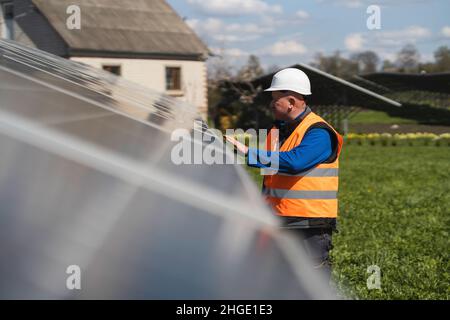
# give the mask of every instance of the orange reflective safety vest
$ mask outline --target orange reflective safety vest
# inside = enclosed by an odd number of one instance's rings
[[[279,150],[281,152],[291,150],[299,145],[308,129],[312,127],[318,127],[325,128],[333,132],[336,136],[336,142],[332,155],[327,161],[329,163],[322,163],[313,168],[303,172],[295,174],[278,173],[274,175],[266,175],[264,178],[264,184],[263,191],[266,197],[267,202],[271,205],[277,214],[281,216],[315,218],[336,218],[338,211],[338,203],[337,199],[338,185],[339,157],[343,142],[342,136],[333,129],[323,118],[310,111],[282,145]],[[272,128],[267,137],[266,146],[267,150],[276,151],[278,147],[278,136]]]

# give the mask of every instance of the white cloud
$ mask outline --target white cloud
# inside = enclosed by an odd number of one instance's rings
[[[271,27],[263,26],[251,23],[243,24],[235,23],[233,24],[227,25],[225,30],[228,32],[237,32],[241,34],[243,33],[250,34],[263,34],[271,32],[275,30]]]
[[[238,48],[230,48],[225,51],[227,55],[236,57],[240,57],[249,55],[249,53]]]
[[[285,19],[280,19],[267,15],[263,15],[260,20],[261,22],[260,24],[263,26],[274,29],[280,27],[284,26],[284,25],[292,23],[292,22]]]
[[[365,7],[372,5],[377,5],[381,7],[403,6],[410,5],[419,4],[423,4],[428,2],[431,0],[376,0],[378,1],[370,0],[314,0],[318,3],[325,5],[329,5],[331,4],[337,6],[342,6],[353,9],[357,8],[362,9]]]
[[[363,37],[360,33],[349,34],[345,39],[345,45],[348,50],[353,51],[358,51],[362,49],[365,41]]]
[[[206,32],[215,33],[220,31],[223,30],[224,23],[219,19],[215,18],[208,18],[208,19],[201,21],[197,19],[186,20],[186,23],[194,30],[198,33],[201,34]]]
[[[281,41],[277,42],[270,46],[262,50],[261,53],[264,53],[269,55],[278,56],[299,55],[303,54],[307,52],[307,50],[304,45],[296,41]]]
[[[222,56],[239,57],[249,56],[249,53],[245,51],[238,48],[225,48],[211,47],[210,49],[214,54]]]
[[[362,6],[363,4],[363,0],[316,0],[316,2],[325,4],[326,3],[334,2],[332,3],[336,5],[341,5],[345,6],[349,8],[358,8]]]
[[[309,14],[306,11],[300,10],[296,12],[296,17],[300,18],[301,19],[307,19],[309,18]]]
[[[274,27],[249,23],[242,24],[238,23],[227,24],[219,18],[209,18],[202,21],[197,19],[187,20],[187,24],[198,34],[202,37],[221,42],[242,42],[255,40],[261,37],[261,35],[270,33],[274,31]]]
[[[221,31],[223,28],[224,24],[222,20],[213,18],[208,18],[206,21],[202,22],[201,23],[201,29],[207,31],[214,33]]]
[[[271,5],[261,0],[192,0],[187,0],[187,2],[199,10],[207,14],[228,16],[247,15],[255,14],[272,13],[282,13],[282,7],[279,5]]]
[[[406,28],[398,30],[383,31],[348,34],[344,41],[346,48],[351,51],[358,51],[365,48],[368,50],[380,50],[383,48],[393,48],[397,49],[409,43],[414,44],[421,40],[429,38],[432,35],[429,29],[419,26],[410,26]]]
[[[441,31],[441,34],[445,37],[446,37],[450,38],[450,26],[444,26]]]
[[[344,5],[350,8],[357,8],[361,7],[363,3],[359,0],[344,0],[346,1],[342,1],[343,5]]]
[[[411,26],[401,30],[385,31],[378,33],[378,39],[388,44],[390,43],[407,42],[415,42],[418,40],[429,37],[432,33],[427,29],[420,26]]]
[[[258,35],[243,35],[243,36],[224,34],[216,34],[211,37],[216,41],[223,43],[230,42],[245,42],[249,41],[256,40],[261,37]]]
[[[427,29],[423,27],[419,26],[411,26],[400,30],[387,31],[383,31],[374,33],[367,33],[366,43],[370,43],[371,46],[376,47],[400,47],[405,45],[409,43],[414,44],[421,40],[431,37],[431,32]]]
[[[398,53],[406,44],[415,44],[421,40],[430,38],[432,35],[428,29],[420,26],[411,26],[406,28],[395,30],[358,33],[349,34],[345,39],[344,43],[350,54],[354,52],[368,50],[375,51],[381,60],[389,60],[392,62],[396,61]],[[421,62],[425,62],[433,60],[430,55],[422,54],[421,52]]]

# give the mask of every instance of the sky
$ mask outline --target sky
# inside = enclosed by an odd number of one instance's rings
[[[433,53],[439,46],[446,45],[450,48],[450,0],[282,0],[278,1],[268,0],[166,0],[199,36],[213,53],[221,55],[233,69],[237,69],[246,62],[250,54],[257,55],[265,69],[273,66],[284,67],[292,65],[298,62],[311,63],[317,53],[329,55],[339,50],[344,57],[366,50],[375,51],[381,59],[395,60],[397,52],[406,44],[414,44],[420,52],[422,62],[433,61]],[[218,58],[209,58],[210,63]],[[370,5],[378,6],[374,10]],[[379,15],[374,11],[379,9]]]

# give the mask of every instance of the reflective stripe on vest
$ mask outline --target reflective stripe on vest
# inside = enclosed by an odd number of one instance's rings
[[[278,173],[278,175],[287,176],[294,176],[315,177],[337,177],[338,175],[339,169],[337,168],[316,168],[318,167],[305,171],[295,174],[282,173]]]
[[[323,119],[311,111],[284,142],[279,151],[289,151],[299,145],[308,129],[312,126],[319,123],[326,125],[336,136],[337,146],[336,159],[330,163],[322,163],[311,169],[295,174],[278,173],[264,178],[264,193],[268,202],[273,208],[277,214],[282,216],[303,217],[328,218],[333,218],[337,217],[338,202],[337,200],[339,165],[339,157],[342,146],[343,138]],[[272,137],[273,130],[267,137],[267,150],[274,150],[274,144],[279,140],[274,136]]]
[[[337,199],[337,191],[301,191],[297,190],[279,189],[264,189],[264,193],[272,197],[280,198],[299,199]]]

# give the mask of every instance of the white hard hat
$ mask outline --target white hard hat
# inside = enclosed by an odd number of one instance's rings
[[[266,91],[282,91],[287,90],[299,93],[303,95],[311,95],[311,88],[309,79],[307,75],[302,71],[298,69],[294,68],[287,68],[278,72],[273,76],[270,88],[263,90]]]

